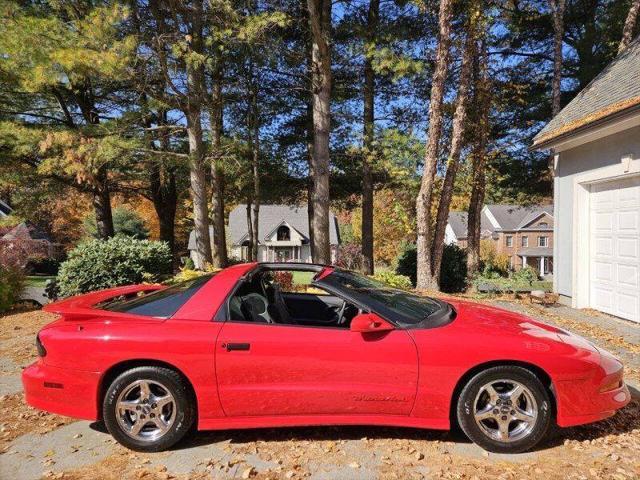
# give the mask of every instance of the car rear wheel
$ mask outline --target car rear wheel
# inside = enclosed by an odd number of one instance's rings
[[[169,448],[182,439],[192,426],[195,416],[194,400],[186,383],[178,373],[170,369],[162,367],[149,366],[130,369],[119,375],[108,388],[103,403],[103,418],[108,430],[118,442],[133,450],[151,452],[161,451]]]
[[[483,371],[475,375],[463,388],[458,399],[457,408],[457,417],[461,428],[471,440],[486,450],[501,453],[517,453],[531,449],[547,435],[551,422],[551,402],[547,390],[534,373],[524,368],[515,366],[498,366]]]

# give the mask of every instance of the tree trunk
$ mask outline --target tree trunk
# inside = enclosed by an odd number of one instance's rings
[[[553,18],[554,42],[554,53],[552,91],[552,116],[555,117],[559,112],[561,108],[561,91],[562,69],[563,58],[562,49],[564,26],[564,22],[565,0],[550,0],[550,2]]]
[[[260,186],[260,157],[259,134],[259,122],[257,98],[257,86],[252,86],[251,103],[251,125],[250,125],[252,165],[253,187],[253,202],[252,255],[254,260],[258,261],[259,235],[259,224],[260,202],[261,195]]]
[[[485,190],[485,163],[487,143],[489,131],[489,114],[491,103],[489,88],[488,66],[486,41],[482,41],[479,59],[478,78],[476,83],[474,103],[477,113],[475,142],[472,153],[472,189],[468,212],[467,239],[467,272],[468,278],[473,278],[479,269],[480,263],[481,215],[484,202]]]
[[[247,250],[247,261],[251,262],[255,260],[255,258],[253,255],[253,246],[254,238],[252,216],[252,201],[251,196],[248,197],[246,208],[246,217],[248,233],[248,240],[249,244]]]
[[[329,149],[331,82],[332,84],[330,49],[331,25],[331,0],[307,0],[311,38],[313,122],[314,141],[311,172],[313,176],[313,233],[314,237],[313,246],[313,260],[318,263],[327,264],[331,262],[329,231],[329,205],[330,201],[329,182],[330,158]]]
[[[222,92],[222,68],[220,55],[218,56],[213,74],[213,80],[210,107],[211,154],[211,181],[212,193],[211,197],[212,211],[212,222],[214,235],[212,253],[212,263],[214,267],[221,268],[227,265],[228,260],[227,256],[226,237],[224,213],[224,204],[222,154],[223,109],[224,103]]]
[[[374,109],[375,101],[375,75],[372,63],[372,52],[375,48],[375,39],[379,17],[379,0],[370,0],[368,14],[365,48],[364,81],[364,108],[363,113],[364,135],[364,142],[362,182],[362,244],[361,244],[363,263],[362,267],[363,273],[370,275],[374,274],[373,223],[373,210],[374,192],[371,161],[373,154],[373,149],[375,113]]]
[[[97,172],[93,189],[93,194],[92,201],[95,213],[97,230],[99,238],[106,239],[114,235],[114,229],[110,199],[110,192],[106,167],[101,167]]]
[[[633,39],[633,34],[636,24],[639,12],[640,12],[640,0],[632,0],[630,8],[624,24],[622,38],[619,45],[618,50],[618,55],[630,44]]]
[[[314,216],[313,187],[314,176],[313,171],[313,145],[314,141],[313,120],[313,106],[310,97],[307,106],[307,121],[306,125],[307,135],[307,148],[309,173],[307,181],[307,207],[309,230],[309,236],[311,260],[314,261],[313,257],[314,249],[314,235],[313,220]],[[309,68],[309,75],[311,70],[311,65]],[[310,86],[310,93],[312,90]]]
[[[441,134],[443,115],[442,106],[448,67],[449,57],[452,0],[440,0],[438,45],[436,56],[436,63],[433,75],[430,102],[429,127],[427,144],[425,154],[424,169],[419,193],[416,201],[417,221],[417,289],[437,289],[437,281],[432,274],[432,266],[430,246],[431,234],[431,210],[432,194],[438,158],[438,146]]]
[[[211,244],[209,230],[208,201],[204,159],[203,138],[201,119],[201,108],[204,98],[204,65],[196,65],[187,61],[187,76],[188,98],[185,112],[187,119],[187,129],[189,144],[189,161],[191,194],[193,202],[193,211],[195,230],[196,250],[203,262],[211,264],[212,260]],[[191,50],[197,53],[202,53],[203,49],[202,29],[203,9],[202,0],[193,1],[192,13]]]
[[[476,53],[477,31],[477,19],[471,18],[467,30],[460,75],[456,109],[454,114],[451,145],[446,172],[439,203],[432,246],[432,274],[439,286],[440,280],[440,272],[444,247],[445,228],[447,224],[455,180],[460,160],[460,155],[463,143],[467,121],[467,107],[474,60]]]

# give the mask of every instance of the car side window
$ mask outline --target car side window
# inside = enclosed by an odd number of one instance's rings
[[[329,293],[325,290],[311,285],[316,272],[304,272],[288,270],[264,271],[240,285],[227,304],[227,320],[233,322],[248,322],[262,324],[272,324],[335,328],[349,328],[351,320],[358,312],[358,308]]]

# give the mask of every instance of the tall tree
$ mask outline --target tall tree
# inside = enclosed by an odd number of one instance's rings
[[[636,26],[638,16],[640,12],[640,0],[632,0],[624,25],[622,37],[618,49],[618,54],[620,54],[631,42],[633,38],[633,33]]]
[[[454,185],[459,165],[467,123],[467,108],[473,68],[473,61],[476,56],[479,24],[481,20],[477,2],[471,2],[466,28],[466,38],[464,43],[456,105],[453,122],[450,151],[447,159],[446,172],[439,201],[432,244],[432,275],[436,282],[440,285],[440,270],[444,248],[445,231],[448,220]]]
[[[450,53],[452,8],[452,0],[440,0],[438,42],[430,98],[429,126],[421,186],[416,200],[417,222],[417,289],[438,289],[437,281],[432,274],[431,241],[431,217],[432,195],[438,159],[440,138],[443,120],[443,101]]]
[[[192,4],[185,4],[183,13],[185,18],[188,30],[187,41],[187,52],[184,61],[186,67],[187,87],[187,97],[184,102],[183,109],[187,122],[187,132],[189,144],[189,161],[191,194],[193,203],[196,249],[203,262],[212,263],[211,238],[209,228],[208,199],[206,178],[205,155],[202,124],[202,106],[205,102],[206,87],[205,82],[204,59],[204,11],[203,0],[193,0]]]
[[[224,212],[225,205],[224,196],[224,182],[222,141],[223,131],[224,100],[223,93],[223,78],[222,65],[223,59],[219,48],[216,48],[214,55],[214,63],[211,81],[211,91],[209,105],[209,111],[211,146],[211,209],[212,224],[214,233],[212,255],[212,266],[220,268],[226,266],[228,261],[227,254]]]
[[[480,43],[480,50],[478,58],[478,66],[475,73],[475,83],[473,104],[474,108],[474,126],[473,145],[471,153],[471,193],[468,210],[467,239],[467,274],[470,279],[478,272],[480,263],[481,215],[485,197],[486,179],[485,169],[487,152],[487,144],[489,133],[489,114],[491,101],[490,88],[490,81],[488,71],[487,41],[483,39]]]
[[[127,16],[122,6],[107,3],[96,6],[90,3],[72,5],[65,2],[37,3],[22,6],[8,1],[3,7],[0,28],[4,32],[0,41],[0,49],[3,54],[2,69],[10,74],[14,90],[12,94],[29,100],[22,111],[8,111],[16,125],[42,125],[42,137],[30,136],[40,148],[38,155],[21,157],[47,177],[53,178],[90,195],[95,214],[98,233],[102,239],[114,234],[111,206],[111,167],[124,161],[122,149],[115,148],[116,138],[109,124],[114,103],[123,87],[133,42],[130,36],[121,36],[116,26]]]
[[[370,0],[368,9],[364,48],[365,52],[364,71],[364,104],[363,113],[364,135],[364,143],[362,181],[362,239],[363,273],[371,275],[374,271],[373,227],[374,191],[371,161],[373,154],[373,150],[375,119],[375,74],[373,66],[373,57],[376,47],[376,37],[379,20],[380,0]]]
[[[307,0],[311,38],[311,62],[313,121],[313,148],[311,160],[313,216],[313,258],[314,262],[326,264],[331,263],[329,229],[329,215],[330,199],[329,184],[330,162],[330,108],[332,79],[331,64],[331,22],[332,0]]]

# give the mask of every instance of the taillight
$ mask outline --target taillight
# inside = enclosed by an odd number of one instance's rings
[[[36,337],[36,345],[38,356],[43,357],[45,357],[47,353],[45,348],[40,339],[39,334]]]

